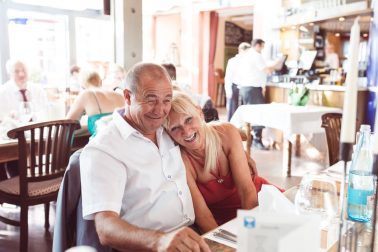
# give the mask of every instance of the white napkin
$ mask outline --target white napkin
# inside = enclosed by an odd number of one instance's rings
[[[264,212],[287,213],[296,213],[295,209],[295,205],[282,193],[274,186],[272,185],[266,185],[264,184],[258,194],[259,207],[258,208],[259,212]]]

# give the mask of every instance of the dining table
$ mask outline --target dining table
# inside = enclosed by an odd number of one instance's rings
[[[4,139],[0,140],[0,163],[3,163],[11,161],[18,160],[18,143],[16,139]],[[88,130],[83,128],[84,129],[81,129],[75,130],[74,134],[73,143],[71,150],[71,152],[73,152],[79,149],[84,147],[88,142],[90,137],[90,134]]]
[[[238,128],[245,127],[247,136],[246,149],[247,153],[250,154],[253,136],[251,135],[252,126],[264,126],[270,128],[277,129],[283,132],[284,141],[283,156],[283,173],[289,177],[291,176],[292,152],[292,142],[289,140],[292,135],[296,136],[295,140],[296,146],[299,146],[300,140],[300,135],[305,134],[324,133],[324,130],[321,126],[321,116],[326,113],[340,113],[342,112],[341,108],[308,105],[304,106],[297,106],[284,103],[271,103],[267,104],[240,105],[231,118],[230,122]],[[300,150],[296,150],[296,154],[298,157]]]
[[[229,252],[237,251],[237,242],[236,244],[238,229],[237,218],[235,218],[202,235],[212,251]],[[366,223],[356,222],[347,220],[346,212],[344,210],[344,218],[343,216],[344,227],[342,239],[345,241],[345,235],[348,234],[348,239],[346,239],[349,243],[354,242],[355,247],[352,250],[349,246],[346,251],[356,251],[354,252],[370,251],[370,248],[372,231],[370,222]],[[339,241],[339,235],[340,226],[338,220],[329,225],[320,229],[320,243],[319,252],[334,252],[338,251]],[[331,179],[340,184],[343,177],[344,165],[342,161],[339,162],[329,167],[320,173],[322,176],[326,176],[326,179]],[[301,185],[299,184],[288,189],[282,194],[294,204],[296,195]],[[228,238],[230,236],[223,237],[218,235],[220,232],[228,232],[234,235],[233,241]],[[249,211],[257,212],[262,211],[257,207]],[[375,252],[378,252],[378,241],[375,242]],[[337,219],[341,218],[339,214],[336,218]]]

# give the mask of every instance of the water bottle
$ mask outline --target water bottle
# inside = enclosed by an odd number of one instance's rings
[[[357,143],[355,151],[352,158],[352,162],[349,173],[348,191],[347,210],[349,219],[361,222],[369,222],[372,215],[374,201],[374,191],[375,179],[372,173],[372,166],[373,158],[370,140],[371,132],[370,125],[361,125],[360,132],[360,136]]]

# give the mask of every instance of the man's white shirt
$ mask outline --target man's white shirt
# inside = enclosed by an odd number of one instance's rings
[[[237,61],[237,65],[234,72],[234,83],[241,87],[263,87],[266,83],[267,75],[264,70],[267,66],[263,58],[262,54],[257,52],[254,48],[249,48],[245,53],[241,54]]]
[[[10,113],[18,112],[20,105],[23,100],[23,98],[19,88],[13,80],[9,80],[9,81],[0,86],[0,100],[1,104],[0,109],[0,121],[3,117],[11,115]],[[48,110],[48,102],[46,93],[40,85],[35,84],[28,82],[26,86],[26,96],[29,102],[31,102],[33,107],[33,111],[38,112],[42,110]]]
[[[83,218],[88,219],[93,219],[95,213],[102,211],[112,211],[118,213],[122,219],[138,227],[166,231],[194,223],[194,212],[191,195],[187,183],[185,169],[178,146],[176,146],[167,133],[161,127],[157,132],[157,137],[159,148],[150,140],[133,128],[125,121],[122,110],[113,112],[113,120],[105,130],[100,132],[84,149],[80,158],[83,207]]]

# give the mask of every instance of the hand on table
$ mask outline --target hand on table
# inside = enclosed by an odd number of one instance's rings
[[[165,234],[161,236],[161,237],[158,241],[158,251],[168,251],[166,252],[175,251],[183,251],[206,252],[210,252],[210,249],[202,237],[195,232],[191,229],[187,227],[184,227],[179,229]]]

